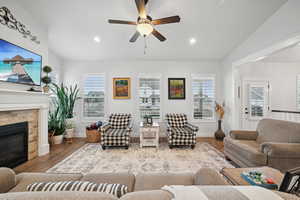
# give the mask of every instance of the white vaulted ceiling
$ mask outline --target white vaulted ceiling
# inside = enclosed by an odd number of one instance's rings
[[[228,54],[238,45],[249,37],[269,17],[281,7],[288,0],[149,0],[147,7],[149,13],[154,19],[176,15],[180,15],[182,20],[179,24],[162,25],[156,27],[168,40],[162,43],[152,36],[147,39],[148,48],[145,56],[143,52],[144,44],[144,40],[140,37],[136,43],[129,43],[130,37],[135,33],[135,26],[119,25],[111,25],[107,23],[108,19],[136,20],[137,16],[137,11],[135,5],[134,0],[17,0],[21,5],[30,12],[48,28],[49,34],[49,45],[52,50],[65,59],[80,60],[136,60],[140,59],[163,60],[177,60],[222,59]],[[196,44],[190,45],[189,40],[193,37],[197,39]],[[102,42],[96,43],[93,38],[98,35]]]

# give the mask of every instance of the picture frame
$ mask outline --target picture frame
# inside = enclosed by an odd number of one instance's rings
[[[168,96],[169,100],[185,100],[186,98],[186,82],[185,78],[168,78]]]
[[[121,99],[119,100],[130,99],[131,97],[131,78],[125,77],[127,78],[113,78],[113,99]]]

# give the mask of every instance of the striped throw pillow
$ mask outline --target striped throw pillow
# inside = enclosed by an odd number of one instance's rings
[[[101,183],[99,184],[91,182],[85,181],[64,181],[60,182],[39,182],[33,183],[27,186],[27,191],[34,192],[49,192],[68,191],[89,192],[102,192],[113,195],[119,198],[124,195],[128,192],[128,190],[127,186],[120,184],[113,184]]]

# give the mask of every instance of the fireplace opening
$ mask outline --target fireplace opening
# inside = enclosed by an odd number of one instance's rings
[[[28,159],[28,122],[24,122],[20,123],[12,124],[1,126],[0,127],[0,167],[6,167],[13,168],[27,161]]]

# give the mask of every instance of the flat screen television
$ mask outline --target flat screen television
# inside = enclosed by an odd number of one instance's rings
[[[41,76],[42,60],[42,56],[18,46],[4,40],[0,39],[0,81],[10,82],[14,83],[25,84],[35,86],[41,86]]]

